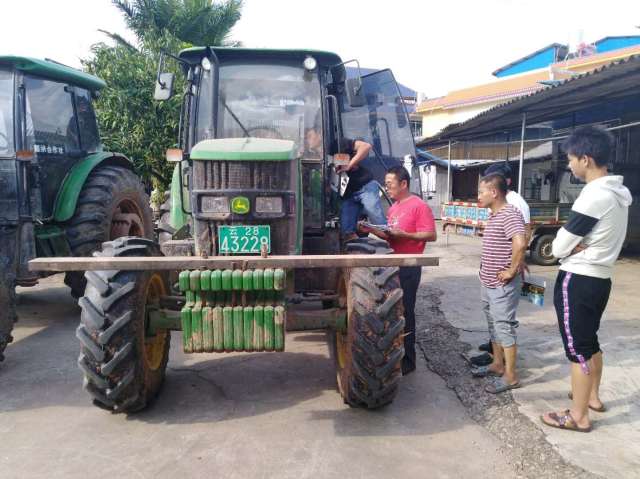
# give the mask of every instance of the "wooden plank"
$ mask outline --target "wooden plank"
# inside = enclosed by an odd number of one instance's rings
[[[321,268],[381,266],[438,266],[440,258],[426,255],[402,254],[379,255],[359,254],[350,255],[293,255],[269,256],[265,258],[257,256],[218,256],[206,258],[177,256],[173,257],[71,257],[39,258],[29,261],[29,270],[34,271],[68,271],[123,270],[135,271],[152,270],[228,269],[271,268]]]

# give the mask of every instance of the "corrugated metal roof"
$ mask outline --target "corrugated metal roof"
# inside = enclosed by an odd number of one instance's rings
[[[462,123],[451,125],[435,136],[422,140],[418,146],[451,139],[468,139],[517,128],[521,123],[523,113],[527,112],[527,123],[531,125],[586,108],[592,104],[608,99],[619,98],[638,93],[638,86],[640,86],[640,55],[633,55],[613,63],[608,64],[566,80],[562,80],[559,84],[504,103],[485,111]]]

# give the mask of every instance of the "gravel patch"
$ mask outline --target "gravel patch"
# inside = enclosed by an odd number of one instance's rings
[[[494,395],[487,393],[484,389],[489,380],[473,378],[470,373],[468,363],[462,358],[462,354],[470,350],[471,346],[460,341],[458,329],[449,324],[441,308],[440,296],[444,293],[434,285],[422,283],[420,291],[419,305],[425,314],[417,315],[418,344],[424,355],[429,369],[443,378],[448,388],[453,390],[472,418],[499,439],[502,445],[502,452],[517,471],[518,477],[539,479],[550,478],[596,478],[600,477],[565,461],[554,447],[548,443],[542,430],[520,411],[510,392]]]

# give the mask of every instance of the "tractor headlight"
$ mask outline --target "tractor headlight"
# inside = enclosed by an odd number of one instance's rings
[[[204,196],[201,200],[201,209],[203,213],[212,213],[221,214],[230,213],[230,208],[229,201],[227,197],[220,196],[216,197],[212,196]]]
[[[304,59],[303,64],[304,68],[308,71],[310,71],[310,72],[315,70],[317,66],[317,62],[315,58],[311,56],[308,56]]]
[[[258,213],[264,213],[279,214],[283,213],[283,201],[282,197],[256,197],[255,202],[255,211]]]

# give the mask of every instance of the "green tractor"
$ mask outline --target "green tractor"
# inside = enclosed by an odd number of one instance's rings
[[[344,62],[333,52],[200,47],[188,49],[171,58],[179,62],[187,80],[181,110],[179,148],[167,150],[167,160],[175,163],[172,186],[159,224],[159,243],[130,236],[105,243],[102,252],[91,258],[33,260],[34,270],[86,270],[87,288],[79,303],[83,311],[77,334],[81,344],[79,364],[85,376],[84,385],[98,406],[117,412],[131,412],[145,408],[157,394],[164,379],[172,331],[182,330],[181,347],[187,353],[284,351],[286,330],[327,329],[337,371],[338,389],[348,405],[373,409],[391,403],[397,392],[401,375],[404,323],[398,265],[437,265],[437,259],[419,255],[392,255],[386,242],[362,237],[343,246],[340,241],[338,195],[333,192],[333,157],[342,138],[364,139],[373,145],[373,151],[365,164],[381,182],[386,168],[412,160],[415,150],[407,115],[392,73],[387,69],[371,75],[348,78]],[[163,55],[158,71],[155,98],[164,101],[172,95],[173,74],[163,72]],[[312,151],[304,147],[305,134],[312,128],[321,132],[322,146]]]
[[[106,85],[101,79],[52,61],[14,56],[0,56],[0,361],[6,347],[12,340],[11,334],[15,318],[15,286],[34,286],[42,275],[28,271],[27,262],[35,257],[88,256],[100,248],[103,242],[123,236],[153,237],[153,220],[147,195],[133,168],[131,161],[121,154],[103,151],[91,99]],[[75,298],[83,296],[86,282],[83,272],[74,271],[66,273],[65,280]]]

